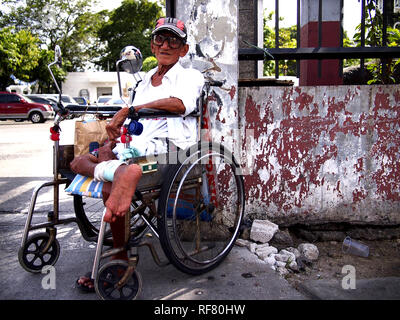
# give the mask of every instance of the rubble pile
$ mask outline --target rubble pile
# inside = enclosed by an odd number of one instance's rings
[[[305,271],[305,266],[309,266],[318,259],[319,253],[317,246],[310,243],[302,243],[296,247],[289,246],[280,250],[276,247],[268,243],[274,239],[275,235],[279,232],[279,226],[267,220],[254,220],[252,224],[249,236],[249,239],[237,239],[236,244],[243,247],[247,247],[251,252],[257,255],[259,259],[263,261],[272,269],[278,272],[283,276],[291,272]],[[282,233],[280,233],[278,238],[282,238]],[[286,243],[292,243],[291,239]]]

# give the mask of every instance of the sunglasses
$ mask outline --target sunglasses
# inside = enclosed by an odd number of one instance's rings
[[[165,36],[157,34],[153,36],[153,44],[154,44],[158,46],[162,46],[165,41],[167,40],[170,48],[175,49],[179,48],[183,43],[183,42],[180,38],[172,36]]]

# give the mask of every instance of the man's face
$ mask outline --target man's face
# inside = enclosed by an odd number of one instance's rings
[[[188,51],[188,45],[181,43],[176,49],[178,37],[174,33],[167,31],[163,31],[156,34],[162,36],[158,38],[159,42],[157,46],[154,40],[151,41],[151,49],[157,60],[160,65],[170,65],[174,64],[178,61],[180,57],[182,57],[186,55]],[[166,39],[170,37],[172,39]]]

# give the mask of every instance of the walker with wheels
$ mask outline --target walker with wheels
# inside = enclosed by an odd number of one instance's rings
[[[121,300],[137,298],[141,289],[142,281],[139,273],[136,269],[139,259],[136,248],[144,246],[148,247],[155,262],[161,267],[170,263],[182,272],[193,275],[197,275],[208,272],[220,264],[230,252],[239,233],[244,211],[244,185],[240,167],[233,154],[221,144],[208,141],[200,141],[186,150],[175,149],[163,155],[132,157],[128,162],[140,164],[143,174],[131,203],[130,212],[125,215],[127,228],[126,233],[127,242],[124,248],[103,249],[112,245],[111,232],[107,230],[107,223],[103,220],[105,209],[102,199],[89,197],[76,194],[72,195],[75,214],[73,218],[61,219],[59,213],[59,185],[69,186],[77,176],[71,171],[69,165],[73,158],[73,145],[59,145],[60,122],[68,118],[88,114],[103,119],[112,117],[121,107],[72,106],[64,107],[59,100],[59,108],[51,132],[51,138],[54,142],[53,163],[53,180],[39,185],[34,189],[18,255],[21,266],[28,272],[40,273],[45,265],[55,265],[60,254],[60,247],[57,237],[57,226],[73,222],[77,224],[82,235],[85,240],[97,243],[92,272],[96,294],[102,299]],[[32,219],[38,194],[44,187],[54,187],[53,211],[49,212],[47,222],[32,225]],[[122,68],[137,77],[141,67],[141,54],[134,46],[124,48],[122,58],[116,64],[119,84],[121,89],[119,69]],[[198,100],[198,110],[190,115],[197,118],[199,132],[203,127],[208,95],[212,86],[221,86],[221,82],[207,81]],[[180,115],[147,109],[130,115],[132,122],[143,118],[176,117]],[[155,248],[144,236],[149,231],[157,238],[168,261],[162,263]],[[57,46],[55,61],[48,66],[60,95],[61,91],[50,68],[55,64],[61,64],[61,52]],[[122,250],[128,250],[128,261],[106,259]],[[128,143],[133,133],[128,124],[123,131],[124,139]],[[130,103],[133,101],[135,91],[132,89]]]

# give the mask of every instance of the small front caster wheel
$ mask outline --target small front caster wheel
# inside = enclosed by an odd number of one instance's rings
[[[26,271],[34,273],[40,273],[45,265],[49,265],[53,266],[57,261],[59,257],[60,253],[60,246],[58,240],[55,238],[46,252],[43,251],[45,248],[49,238],[50,237],[48,233],[40,233],[34,235],[30,237],[24,246],[19,249],[18,254],[18,258],[21,265]]]
[[[135,269],[130,278],[128,278],[124,286],[118,289],[118,283],[124,275],[128,267],[128,262],[121,260],[114,260],[107,263],[101,267],[98,273],[95,283],[95,288],[96,292],[101,299],[106,300],[132,300],[136,299],[140,292],[142,287],[142,280],[140,275]]]

